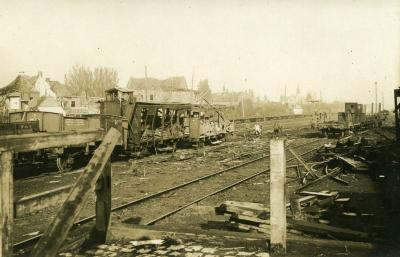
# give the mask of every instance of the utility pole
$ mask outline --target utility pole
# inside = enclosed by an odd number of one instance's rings
[[[377,87],[377,83],[375,80],[375,104],[376,114],[378,111],[378,98]]]
[[[192,73],[191,86],[192,91],[194,87],[194,76],[195,70],[193,65],[192,69]]]
[[[241,92],[241,102],[242,114],[242,118],[244,118],[244,103],[243,96],[243,92]]]
[[[147,98],[148,83],[147,68],[147,64],[145,67],[145,97],[144,101],[148,101],[147,100],[148,96]]]

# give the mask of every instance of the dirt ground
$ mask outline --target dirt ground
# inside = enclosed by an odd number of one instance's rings
[[[252,156],[240,156],[244,154],[263,149],[267,150],[269,135],[264,135],[257,140],[243,133],[230,138],[219,146],[208,146],[198,149],[182,149],[172,154],[161,154],[133,160],[116,161],[112,163],[113,176],[112,183],[112,203],[114,207],[127,202],[205,175],[213,173],[233,165],[239,164],[255,157],[260,157],[260,154]],[[254,202],[269,204],[269,178],[268,173],[250,180],[219,194],[212,196],[173,215],[157,223],[153,227],[161,229],[199,229],[211,230],[215,228],[209,226],[209,221],[219,221],[224,220],[224,216],[216,216],[214,208],[227,200]],[[350,211],[361,213],[373,213],[376,219],[356,224],[351,220],[343,221],[336,225],[358,229],[368,226],[382,227],[384,222],[384,210],[382,200],[382,189],[380,184],[372,180],[367,173],[348,173],[343,178],[350,183],[347,187],[329,179],[309,189],[311,191],[319,191],[326,190],[339,192],[342,197],[351,197]],[[112,214],[112,224],[140,224],[166,212],[173,206],[177,207],[183,204],[201,196],[199,191],[178,191],[162,195],[161,201],[152,200],[149,207],[148,203],[117,212]],[[51,174],[31,179],[24,179],[15,181],[15,190],[16,198],[29,194],[36,193],[72,183],[77,179],[80,171],[66,174]],[[57,206],[16,218],[15,223],[15,241],[20,241],[28,238],[38,232],[42,232],[52,219],[57,210]],[[289,131],[289,138],[299,142],[311,142],[320,136],[309,129],[302,128]],[[205,194],[222,186],[224,182],[223,177],[219,179],[202,181],[201,191]],[[263,161],[257,162],[250,168],[241,170],[240,174],[232,174],[233,179],[268,167],[268,157]],[[87,204],[80,214],[81,218],[94,214],[94,195],[92,195]],[[319,252],[311,248],[308,254],[292,252],[290,256],[339,256],[326,254],[322,248]],[[287,198],[301,185],[295,181],[288,184]],[[295,169],[287,169],[288,176],[295,176]],[[377,137],[380,141],[383,137],[371,132],[367,137]],[[362,256],[346,253],[345,256]],[[312,238],[311,235],[305,234],[301,236]],[[325,140],[320,144],[333,141]],[[383,131],[390,136],[390,131]],[[306,159],[313,156],[307,154]],[[308,149],[313,148],[309,144]]]

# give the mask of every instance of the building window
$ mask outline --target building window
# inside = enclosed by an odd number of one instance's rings
[[[150,94],[150,100],[153,100],[153,94]]]
[[[71,101],[71,107],[75,107],[75,101]]]

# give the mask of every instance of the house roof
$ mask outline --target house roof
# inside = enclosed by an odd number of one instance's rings
[[[38,101],[36,106],[39,107],[61,107],[61,103],[55,98],[53,97],[40,97]]]
[[[185,77],[181,76],[177,76],[179,77],[172,77],[162,80],[161,80],[154,78],[135,78],[131,77],[128,82],[127,88],[134,89],[146,89],[167,90],[187,90],[188,88],[187,83]]]
[[[1,88],[0,89],[0,95],[8,94],[14,92],[28,92],[35,91],[35,84],[38,79],[39,75],[34,76],[22,75],[18,75],[14,80],[7,85]],[[66,87],[66,86],[59,82],[46,79],[46,81],[50,86],[51,90],[59,97],[62,96],[71,95]]]
[[[70,96],[71,94],[65,85],[57,81],[47,80],[49,79],[45,80],[49,83],[51,90],[58,96],[56,97],[61,97]]]
[[[37,79],[37,76],[19,75],[12,81],[12,82],[5,86],[1,88],[0,89],[0,95],[8,94],[13,92],[22,91],[31,91]]]

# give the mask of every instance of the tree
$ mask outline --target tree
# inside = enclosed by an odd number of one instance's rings
[[[90,68],[80,65],[74,65],[70,71],[65,75],[65,84],[69,91],[72,95],[88,97],[94,97],[92,96],[103,97],[104,95],[104,90],[117,86],[119,81],[117,72],[113,69],[105,67],[96,67],[93,72]]]
[[[94,81],[93,88],[95,95],[104,97],[105,95],[105,90],[112,88],[117,86],[119,81],[118,76],[118,74],[116,70],[105,67],[98,67],[94,69],[93,75]]]
[[[205,99],[209,102],[211,103],[212,99],[212,92],[209,86],[208,81],[207,79],[203,80],[200,80],[199,84],[198,85],[198,90],[200,94],[201,97]]]

